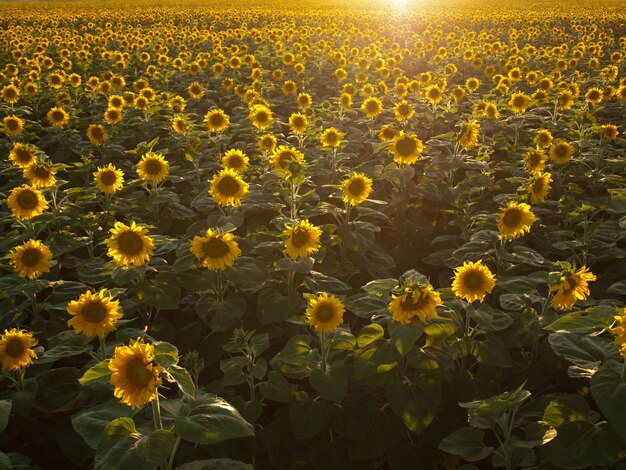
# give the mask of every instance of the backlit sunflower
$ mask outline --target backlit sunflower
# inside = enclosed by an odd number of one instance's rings
[[[4,86],[0,92],[0,96],[5,103],[14,104],[19,100],[20,92],[19,88],[13,85],[9,84],[9,85]]]
[[[404,324],[410,324],[416,316],[420,321],[425,322],[429,319],[437,317],[436,307],[443,303],[438,292],[433,291],[432,285],[411,287],[406,287],[401,295],[393,295],[393,300],[387,305],[392,315],[392,319],[397,322]]]
[[[69,114],[63,109],[59,107],[54,107],[47,112],[47,118],[51,125],[55,127],[61,127],[69,122]]]
[[[260,104],[256,104],[250,108],[249,113],[249,117],[253,125],[258,129],[262,130],[267,128],[271,126],[273,122],[273,116],[271,110],[267,106]]]
[[[497,220],[500,236],[504,239],[509,241],[521,237],[524,233],[529,232],[532,224],[539,219],[532,213],[528,204],[522,203],[510,202],[507,207],[501,210]]]
[[[613,318],[619,322],[617,326],[611,329],[611,331],[615,336],[614,342],[618,345],[622,345],[626,344],[626,308],[622,308],[620,311],[620,315],[617,315]]]
[[[273,166],[276,171],[288,170],[290,164],[293,162],[299,165],[303,164],[305,161],[303,153],[294,147],[285,146],[281,145],[275,149],[271,157],[271,162]]]
[[[3,371],[15,371],[26,367],[33,363],[33,359],[38,358],[35,352],[32,348],[37,345],[36,339],[34,339],[32,334],[21,329],[13,328],[11,329],[6,329],[0,338],[0,360]]]
[[[289,125],[291,130],[296,134],[300,134],[304,132],[308,126],[308,122],[307,118],[304,114],[298,113],[293,113],[289,119]]]
[[[533,175],[528,186],[528,192],[531,199],[531,204],[540,203],[544,201],[547,195],[551,188],[550,183],[553,181],[551,175],[548,173],[544,173],[540,172]]]
[[[50,271],[52,254],[49,248],[40,241],[31,239],[23,244],[12,249],[9,255],[9,262],[12,267],[20,277],[31,279],[37,278],[42,274]]]
[[[374,118],[382,113],[383,107],[381,100],[375,97],[368,97],[362,102],[361,110],[365,113],[368,118]]]
[[[36,161],[36,149],[33,145],[16,142],[9,153],[9,160],[16,166],[23,169],[29,166]]]
[[[577,271],[572,268],[564,269],[561,273],[559,281],[550,287],[549,292],[554,293],[551,303],[557,310],[566,310],[572,308],[577,301],[586,299],[590,293],[588,283],[596,280],[596,276],[588,270],[586,266],[583,267]]]
[[[312,98],[310,94],[306,93],[299,93],[296,99],[296,103],[300,109],[304,110],[309,108],[312,104]]]
[[[56,182],[56,178],[55,177],[56,171],[53,167],[41,162],[35,162],[23,169],[23,176],[28,179],[33,188],[45,188],[53,186]]]
[[[464,124],[463,130],[459,138],[459,142],[467,152],[478,145],[478,141],[480,125],[477,121],[473,120],[469,120]]]
[[[526,111],[530,103],[530,97],[523,93],[514,93],[511,98],[508,104],[512,111],[516,114],[520,114]]]
[[[98,167],[97,171],[93,173],[94,179],[97,189],[106,194],[110,194],[122,189],[124,180],[124,175],[123,171],[117,168],[113,164],[109,164],[105,167]]]
[[[258,144],[261,149],[265,152],[270,153],[268,152],[273,152],[276,147],[277,143],[276,137],[270,134],[263,134],[259,139]]]
[[[413,108],[406,100],[399,101],[394,107],[394,113],[397,121],[401,122],[408,121],[415,114],[415,110]]]
[[[439,103],[443,98],[443,90],[437,85],[429,85],[424,89],[423,94],[424,98],[428,101],[433,105]]]
[[[118,123],[122,120],[122,112],[120,109],[114,108],[108,108],[104,113],[103,117],[106,122],[110,125],[114,125]]]
[[[158,388],[162,382],[160,375],[163,371],[162,367],[154,364],[154,346],[138,340],[131,341],[130,346],[119,346],[115,348],[114,355],[107,365],[111,373],[110,383],[115,387],[114,395],[122,403],[130,406],[134,409],[140,408],[146,404],[157,398]]]
[[[532,149],[525,155],[524,160],[524,165],[527,172],[534,174],[541,173],[545,168],[545,164],[547,157],[545,153],[542,149],[536,148],[538,149]]]
[[[332,127],[324,130],[320,139],[323,147],[338,148],[340,145],[345,133],[339,132],[336,128]]]
[[[415,163],[419,158],[423,150],[423,142],[415,135],[406,135],[402,130],[394,139],[390,146],[389,151],[393,156],[394,161],[398,164],[404,164],[409,165]]]
[[[601,134],[603,138],[609,141],[615,141],[619,133],[619,130],[617,126],[612,124],[601,125]]]
[[[13,137],[19,135],[23,130],[23,120],[17,116],[11,115],[12,116],[7,116],[3,118],[3,131],[7,136]]]
[[[106,241],[108,248],[108,255],[113,258],[116,263],[121,266],[128,266],[132,264],[139,266],[144,265],[151,257],[154,247],[154,243],[151,237],[147,235],[148,229],[138,225],[133,221],[130,226],[118,221],[110,231],[110,236]]]
[[[87,130],[87,136],[89,140],[92,144],[97,146],[100,145],[108,140],[108,135],[103,125],[95,124],[90,124]]]
[[[211,132],[219,133],[224,131],[228,127],[230,123],[230,118],[223,110],[218,108],[214,108],[207,112],[204,119],[208,127]]]
[[[495,278],[487,266],[483,265],[481,259],[477,262],[472,262],[466,261],[462,266],[456,267],[452,285],[452,290],[457,297],[464,299],[470,303],[476,300],[483,302],[486,295],[492,291],[495,286],[496,282]]]
[[[305,314],[307,323],[313,327],[317,333],[334,332],[343,321],[343,316],[345,312],[345,306],[338,298],[331,294],[321,293],[314,299],[310,299]]]
[[[589,89],[585,95],[585,101],[593,105],[597,105],[602,102],[603,98],[603,92],[600,88],[593,87]]]
[[[389,142],[395,139],[398,134],[398,132],[390,125],[386,125],[381,128],[381,129],[378,134],[379,139],[384,142]]]
[[[535,136],[535,140],[537,147],[541,148],[545,148],[549,147],[552,143],[553,139],[552,135],[550,131],[546,129],[538,129]]]
[[[20,187],[14,188],[9,194],[7,201],[7,203],[12,212],[13,216],[19,219],[23,219],[28,220],[43,213],[49,205],[40,191],[28,185],[23,185]]]
[[[307,220],[303,220],[298,223],[293,225],[287,225],[282,235],[286,237],[285,248],[287,255],[293,259],[300,257],[305,257],[317,251],[320,246],[320,238],[322,231],[320,228],[312,224]]]
[[[171,121],[171,126],[172,130],[178,134],[182,135],[186,135],[189,130],[189,125],[188,120],[181,116],[175,116]]]
[[[362,203],[368,198],[372,191],[372,179],[361,173],[353,173],[350,177],[342,181],[342,185],[343,201],[348,204],[353,205],[357,205]]]
[[[142,180],[151,182],[157,184],[163,181],[169,173],[169,164],[165,159],[163,155],[158,153],[148,152],[142,157],[140,162],[137,165],[137,174]]]
[[[211,186],[209,192],[217,204],[221,206],[239,206],[248,191],[249,184],[244,181],[234,169],[226,168],[220,171],[210,180]]]
[[[73,317],[66,323],[78,334],[82,333],[88,337],[93,337],[98,336],[103,337],[116,329],[115,323],[121,316],[119,301],[114,299],[103,289],[98,292],[93,293],[88,291],[80,295],[78,300],[73,300],[68,303],[67,312]]]
[[[549,154],[552,161],[558,164],[564,164],[568,162],[572,157],[574,152],[574,147],[569,143],[565,141],[561,140],[561,141],[556,142],[550,147]]]
[[[235,259],[241,255],[241,251],[234,237],[231,233],[220,233],[209,228],[204,236],[195,236],[191,243],[190,252],[200,261],[200,265],[209,269],[218,270],[222,270],[233,265]]]
[[[563,90],[559,95],[557,99],[557,108],[560,110],[565,110],[570,109],[574,101],[574,97],[573,93],[569,90]]]

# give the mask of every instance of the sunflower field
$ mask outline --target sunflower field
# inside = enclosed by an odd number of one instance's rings
[[[132,1],[106,0],[98,2],[3,2],[0,11],[0,469],[240,470],[245,469],[626,469],[626,5],[625,1],[419,0],[330,0]]]

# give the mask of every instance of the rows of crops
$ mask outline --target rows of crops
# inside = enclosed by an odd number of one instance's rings
[[[272,0],[208,5],[190,3],[0,3],[0,383],[0,468],[195,469],[504,468],[613,468],[626,457],[626,279],[626,9],[622,3],[548,2],[544,5],[486,0],[455,4],[289,3]]]

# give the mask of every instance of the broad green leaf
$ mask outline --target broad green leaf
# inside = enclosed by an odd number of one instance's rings
[[[478,429],[466,427],[455,431],[443,439],[439,445],[439,449],[450,454],[460,456],[469,462],[473,462],[481,460],[492,454],[494,450],[493,447],[487,446],[483,443],[484,437],[484,432]]]
[[[383,327],[379,324],[375,323],[371,323],[363,328],[359,333],[357,337],[357,345],[359,348],[363,348],[376,341],[384,337],[384,331]]]
[[[182,392],[187,395],[194,397],[196,392],[196,388],[192,378],[189,372],[184,368],[180,366],[176,365],[172,365],[166,370],[174,380]]]
[[[620,436],[626,446],[626,382],[618,371],[604,368],[599,371],[593,376],[590,387],[594,400],[606,418],[615,430]]]
[[[437,380],[429,378],[420,378],[417,384],[396,383],[388,387],[386,391],[387,400],[392,409],[402,421],[407,428],[416,433],[420,433],[429,426],[436,414],[441,400],[441,391],[440,384]]]
[[[359,317],[369,319],[374,315],[384,313],[388,311],[387,306],[387,302],[382,298],[369,293],[361,293],[345,298],[345,305],[348,310]]]
[[[513,315],[498,309],[492,307],[485,303],[483,303],[472,312],[472,317],[477,323],[480,329],[487,332],[497,332],[505,329],[515,320]]]
[[[330,418],[330,409],[318,401],[308,400],[304,400],[292,401],[289,405],[289,419],[291,426],[291,430],[297,439],[305,439],[310,438],[319,434],[324,426],[327,425]]]
[[[93,348],[89,343],[89,338],[83,335],[78,335],[70,331],[68,331],[54,337],[59,342],[55,346],[45,351],[38,360],[39,363],[51,363],[63,358],[76,356],[92,350]]]
[[[585,399],[578,395],[570,394],[564,394],[553,400],[549,403],[544,412],[543,421],[552,426],[557,428],[567,423],[577,421],[586,421],[589,413],[589,407]]]
[[[398,280],[394,278],[388,278],[384,279],[379,279],[368,282],[362,289],[368,293],[380,296],[388,293],[393,289],[398,286]]]
[[[79,383],[82,385],[101,379],[110,375],[111,373],[108,367],[109,360],[104,360],[87,370],[79,380]]]
[[[404,355],[412,348],[423,333],[423,325],[417,321],[407,325],[392,321],[390,321],[387,326],[389,331],[391,340],[398,352],[402,355]]]
[[[155,341],[154,344],[155,358],[155,362],[162,367],[166,369],[172,365],[177,364],[179,360],[179,356],[178,349],[173,345],[169,343],[161,341]]]
[[[590,308],[583,311],[570,313],[563,316],[551,324],[544,328],[549,331],[558,331],[562,330],[569,333],[586,333],[595,330],[605,329],[610,327],[614,320],[615,308],[606,306],[599,306]]]
[[[334,362],[330,367],[328,371],[324,372],[320,369],[313,369],[309,378],[310,384],[320,395],[337,403],[341,403],[347,391],[348,385],[348,371],[345,365],[340,362]]]
[[[116,400],[115,400],[88,408],[76,414],[71,417],[72,424],[75,430],[85,441],[91,448],[96,449],[101,435],[103,431],[110,422],[116,418],[125,417],[131,418],[135,413],[131,407],[120,403]]]
[[[510,410],[518,407],[531,396],[530,392],[523,389],[521,385],[519,388],[511,392],[507,392],[482,400],[477,400],[470,402],[462,402],[458,404],[463,408],[468,409],[468,423],[473,427],[481,429],[493,429],[502,416]]]
[[[61,367],[47,370],[37,375],[38,388],[37,397],[34,407],[45,412],[58,412],[67,411],[72,410],[81,390],[78,380],[79,369],[71,367]]]
[[[598,367],[601,362],[605,360],[610,353],[611,344],[608,339],[597,337],[593,337],[585,335],[581,335],[559,331],[550,334],[548,340],[554,352],[561,357],[578,366],[588,369],[593,369]],[[614,354],[616,355],[617,349],[615,346]]]
[[[267,377],[267,381],[259,384],[259,392],[265,397],[273,401],[287,403],[293,398],[294,393],[293,386],[279,373],[275,371],[270,371]]]
[[[8,424],[12,406],[12,400],[0,400],[0,433],[4,431]]]

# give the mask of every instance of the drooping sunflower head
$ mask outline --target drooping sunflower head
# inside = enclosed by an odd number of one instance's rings
[[[32,348],[38,343],[31,333],[15,328],[11,329],[6,329],[0,338],[0,360],[3,371],[14,371],[22,369],[30,365],[37,356],[35,352]]]
[[[436,307],[443,303],[438,292],[434,291],[431,284],[420,286],[406,287],[400,295],[393,295],[392,301],[387,305],[392,315],[392,319],[397,322],[404,324],[411,324],[416,317],[422,322],[427,323],[428,319],[437,317]]]
[[[291,130],[296,134],[301,134],[305,131],[308,126],[308,119],[304,114],[300,113],[293,113],[289,119],[289,125]]]
[[[345,133],[339,132],[336,128],[332,127],[324,130],[324,131],[320,139],[323,147],[335,148],[339,147],[341,143]]]
[[[10,115],[12,116],[7,116],[3,118],[3,130],[5,134],[11,137],[17,136],[22,132],[24,128],[24,124],[22,119],[14,115]]]
[[[478,145],[478,141],[480,125],[476,120],[468,120],[465,124],[462,130],[461,134],[459,138],[459,142],[467,152]]]
[[[23,219],[28,220],[43,213],[48,206],[48,204],[41,192],[33,187],[28,185],[23,185],[20,187],[15,188],[10,192],[7,203],[12,212],[13,216],[19,219]]]
[[[361,109],[365,114],[369,118],[374,118],[382,113],[383,107],[381,100],[375,97],[369,97],[364,100],[362,104]]]
[[[293,259],[300,257],[306,257],[317,251],[320,246],[320,238],[322,231],[320,228],[312,224],[307,220],[303,220],[296,224],[287,225],[282,235],[286,237],[285,250],[288,256]]]
[[[619,133],[619,130],[617,126],[612,124],[601,125],[601,134],[603,138],[609,141],[615,141]]]
[[[226,168],[220,171],[210,180],[211,186],[209,192],[217,204],[221,206],[239,206],[248,191],[249,184],[243,180],[239,174],[234,169]]]
[[[108,140],[108,135],[103,125],[95,124],[91,124],[87,130],[87,136],[89,140],[92,144],[97,146],[103,143]]]
[[[271,157],[271,163],[276,171],[286,171],[291,164],[302,165],[305,161],[303,153],[294,147],[284,146],[282,145],[277,147]]]
[[[353,205],[357,205],[362,203],[368,198],[372,191],[372,179],[361,173],[354,173],[348,178],[342,181],[342,185],[343,201],[348,204]]]
[[[13,146],[9,154],[9,160],[16,166],[23,169],[29,166],[36,161],[36,149],[33,145],[16,142]]]
[[[47,114],[47,118],[51,125],[55,127],[61,127],[69,122],[69,114],[63,109],[59,107],[52,107]]]
[[[94,179],[97,189],[106,194],[111,194],[123,188],[124,176],[123,171],[117,168],[112,164],[109,164],[105,167],[98,167],[97,171],[93,173]]]
[[[572,308],[575,303],[579,300],[584,300],[591,294],[587,283],[596,281],[596,276],[591,273],[585,265],[577,271],[574,267],[568,266],[563,269],[558,277],[558,281],[550,285],[549,292],[554,294],[550,302],[557,310],[566,310]]]
[[[56,172],[55,168],[47,164],[40,162],[35,162],[23,169],[23,174],[30,182],[33,188],[45,188],[53,186],[56,182],[55,176]]]
[[[205,121],[207,124],[208,129],[212,132],[218,133],[222,132],[229,126],[230,122],[230,118],[223,110],[218,108],[215,108],[208,111],[205,116]]]
[[[140,408],[157,397],[158,389],[162,382],[160,375],[163,371],[162,367],[154,364],[154,346],[143,342],[138,339],[131,342],[129,346],[119,346],[115,348],[115,352],[108,365],[111,375],[110,382],[115,388],[114,395],[122,403],[130,406],[134,409]]]
[[[38,278],[42,274],[50,271],[52,254],[49,248],[40,241],[31,239],[23,244],[13,248],[9,255],[9,262],[12,267],[20,277],[31,279]]]
[[[221,165],[225,168],[231,169],[235,171],[239,174],[245,174],[248,169],[249,163],[249,157],[242,151],[238,149],[231,149],[226,151],[221,160]]]
[[[88,337],[93,337],[98,336],[103,337],[107,334],[115,330],[115,324],[118,319],[122,317],[120,310],[119,300],[114,300],[104,289],[94,293],[90,291],[81,294],[78,300],[73,300],[68,303],[67,312],[73,317],[66,323],[78,334],[82,333]]]
[[[223,233],[209,228],[204,236],[195,236],[191,243],[190,251],[198,260],[201,266],[215,270],[222,270],[233,265],[235,259],[241,255],[241,251],[233,235],[229,233]]]
[[[530,196],[532,204],[543,202],[546,198],[551,188],[550,183],[553,181],[551,175],[548,173],[544,173],[540,172],[533,175],[528,186],[528,192]]]
[[[545,168],[545,164],[547,157],[545,153],[542,149],[536,148],[538,149],[532,149],[525,155],[524,160],[524,164],[525,168],[529,173],[534,174],[541,173]]]
[[[526,111],[530,103],[530,97],[523,93],[514,93],[508,103],[512,111],[516,114],[520,114]]]
[[[307,323],[313,327],[316,332],[334,332],[343,321],[343,316],[345,312],[345,306],[338,298],[331,294],[321,293],[316,298],[310,299],[305,314]]]
[[[256,128],[262,130],[267,128],[271,126],[273,122],[273,116],[270,108],[264,105],[260,104],[256,104],[251,107],[249,111],[249,116],[252,123]]]
[[[549,154],[552,161],[558,164],[564,164],[568,162],[572,157],[574,152],[574,146],[567,142],[562,140],[556,142],[550,147]]]
[[[483,301],[486,295],[492,291],[495,286],[496,282],[495,278],[487,266],[483,265],[481,260],[474,262],[466,261],[462,266],[455,268],[455,273],[452,285],[452,289],[456,296],[465,300],[471,303],[476,300]]]
[[[500,236],[506,240],[513,240],[520,237],[529,231],[533,223],[538,220],[531,210],[528,204],[522,203],[510,202],[507,206],[501,210],[497,220]]]
[[[166,178],[169,173],[169,164],[165,159],[163,155],[158,153],[148,152],[141,159],[137,166],[137,171],[138,175],[142,180],[154,183],[160,183]]]
[[[409,165],[415,163],[419,158],[423,150],[423,142],[415,135],[406,135],[402,130],[394,139],[390,147],[390,150],[396,163]]]
[[[116,263],[121,266],[129,266],[133,264],[137,266],[142,266],[148,261],[153,253],[154,245],[152,238],[148,236],[148,229],[138,225],[133,221],[130,226],[118,221],[110,231],[110,236],[106,243],[108,247],[108,255],[113,258]]]

